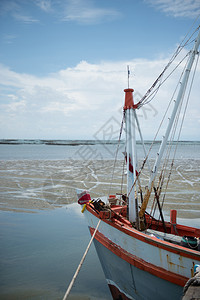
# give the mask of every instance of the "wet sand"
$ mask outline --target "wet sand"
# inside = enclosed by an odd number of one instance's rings
[[[93,160],[89,161],[69,160],[9,160],[7,161],[1,161],[0,176],[0,209],[8,211],[17,211],[34,213],[37,209],[46,210],[50,210],[56,207],[71,203],[76,202],[76,188],[80,188],[89,190],[92,197],[100,197],[116,192],[120,193],[121,191],[126,192],[126,175],[122,180],[123,161],[117,161],[114,174],[112,172],[114,161],[110,160]],[[193,159],[183,160],[175,160],[175,162],[165,200],[164,208],[165,214],[169,215],[170,209],[178,209],[178,216],[181,218],[199,218],[200,212],[200,187],[199,183],[200,179],[200,160]],[[148,170],[145,166],[142,183],[144,188],[148,181]],[[113,177],[113,182],[110,187],[110,182]],[[166,181],[168,177],[168,173],[166,173]],[[120,187],[123,180],[123,188]],[[150,201],[149,209],[152,206]],[[165,190],[163,185],[163,191]]]

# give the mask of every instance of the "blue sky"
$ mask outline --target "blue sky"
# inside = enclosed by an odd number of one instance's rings
[[[177,46],[191,27],[200,13],[200,0],[188,0],[74,0],[0,0],[0,138],[77,139],[84,139],[103,138],[103,132],[116,129],[120,120],[120,109],[123,104],[124,95],[123,90],[127,85],[126,67],[128,63],[131,68],[130,84],[135,89],[137,97],[145,93],[161,71]],[[197,83],[200,78],[200,71],[198,66],[192,99],[194,104],[190,106],[186,119],[187,125],[183,131],[182,139],[200,139],[199,127],[200,121],[200,109]],[[149,139],[153,138],[158,122],[156,118],[162,113],[163,103],[168,94],[164,93],[161,97],[160,102],[156,102],[140,113],[140,118],[143,124],[144,138]],[[150,117],[154,118],[150,124]]]

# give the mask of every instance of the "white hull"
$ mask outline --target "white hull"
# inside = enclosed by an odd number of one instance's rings
[[[98,230],[95,236],[94,242],[105,276],[114,299],[174,299],[172,300],[181,299],[183,287],[187,280],[194,275],[194,264],[200,264],[200,253],[196,251],[161,240],[138,231],[133,228],[127,229],[121,228],[113,224],[108,221],[102,220]],[[85,213],[87,217],[91,233],[93,232],[100,218],[86,209]]]

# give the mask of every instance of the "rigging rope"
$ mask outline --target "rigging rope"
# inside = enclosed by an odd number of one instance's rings
[[[173,126],[171,135],[169,143],[163,164],[159,178],[159,180],[157,186],[157,193],[154,197],[154,200],[152,204],[151,212],[151,214],[154,207],[153,217],[155,214],[156,209],[157,205],[157,202],[155,203],[156,198],[160,196],[164,182],[166,171],[167,173],[167,168],[171,151],[173,145],[173,141],[175,136],[177,126],[182,104],[183,102],[183,98],[180,106],[176,116],[176,118]],[[173,99],[177,89],[177,87],[176,87],[171,99]],[[181,79],[184,72],[185,68],[184,69],[180,77],[179,83]],[[155,206],[153,205],[155,204]]]
[[[157,188],[158,194],[160,197],[162,187],[164,183],[165,174],[167,171],[167,166],[169,161],[170,155],[172,148],[175,135],[178,126],[179,118],[181,113],[181,109],[183,104],[184,99],[184,94],[183,97],[182,102],[176,117],[171,136],[167,152],[161,173],[158,184]],[[166,195],[167,190],[172,172],[172,169],[174,165],[174,162],[177,149],[179,140],[180,140],[180,135],[182,130],[183,122],[185,117],[188,104],[192,87],[194,81],[194,77],[196,72],[197,67],[199,58],[199,52],[192,78],[185,106],[178,135],[176,143],[172,160],[168,174],[168,178],[166,183],[165,190],[162,201],[161,208],[163,208],[164,202]],[[156,211],[157,202],[155,205],[155,196],[152,204],[151,213],[149,214],[152,214],[153,207],[154,208],[153,217],[155,214],[155,209]]]
[[[175,67],[170,73],[160,84],[152,93],[153,94],[150,94],[142,104],[139,104],[138,108],[142,107],[142,106],[147,104],[151,102],[153,100],[157,93],[160,88],[167,80],[175,71],[181,64],[186,58],[188,55],[189,57],[190,52],[188,52],[184,57]]]
[[[150,102],[156,96],[153,94],[157,93],[160,87],[166,80],[175,70],[176,68],[172,71],[166,79],[162,82],[161,81],[164,74],[170,66],[172,63],[180,53],[185,46],[189,44],[192,37],[199,29],[200,25],[199,25],[190,36],[186,41],[187,42],[183,43],[189,33],[189,31],[186,35],[180,44],[175,52],[172,56],[170,60],[163,70],[153,84],[148,90],[146,93],[138,103],[138,108]],[[159,86],[158,86],[155,91],[154,89],[157,85],[159,81],[160,82]],[[148,100],[148,99],[152,96],[152,99]],[[179,65],[181,63],[180,61]]]
[[[179,142],[182,129],[188,105],[191,92],[192,87],[194,80],[194,78],[196,71],[199,59],[199,52],[198,55],[196,62],[195,67],[192,78],[190,86],[188,93],[188,94],[185,106],[181,123],[175,148],[174,153],[173,159],[171,165],[171,167],[169,173],[168,178],[165,189],[165,192],[163,196],[162,205],[163,206],[166,194],[166,193],[170,179],[174,162],[176,153],[178,146],[178,142]]]
[[[124,172],[126,159],[124,154],[123,165],[122,173],[121,186],[121,196],[123,194],[123,190],[124,180]],[[125,148],[125,154],[126,152],[126,146]]]
[[[125,114],[123,111],[123,115],[121,123],[120,133],[119,135],[117,149],[115,154],[115,158],[112,170],[112,174],[110,183],[108,196],[110,195],[113,181],[114,173],[116,165],[117,158],[119,150],[120,143],[123,129],[123,127],[125,119]]]
[[[130,190],[128,196],[127,194],[128,198],[130,194],[138,179],[138,178],[140,175],[148,159],[150,153],[155,142],[159,132],[163,123],[170,106],[173,100],[173,97],[174,96],[175,92],[174,92],[173,96],[172,95],[171,99],[164,114],[157,131],[151,144],[148,152],[145,158],[139,171],[138,170],[138,175],[136,177],[135,181],[134,181],[132,186]],[[178,83],[176,88],[175,91],[178,88],[179,83]]]
[[[160,196],[162,191],[163,183],[164,185],[165,176],[167,171],[167,167],[169,162],[170,155],[173,145],[173,143],[176,131],[178,125],[179,115],[180,117],[181,107],[183,102],[182,102],[176,117],[173,127],[172,131],[171,136],[168,147],[167,148],[167,152],[164,161],[160,176],[161,178],[160,182],[158,184],[158,188],[157,186],[158,192],[159,198]],[[154,208],[154,210],[153,217],[155,214],[157,203],[156,204]],[[162,201],[161,208],[162,209],[163,207],[163,203]],[[160,215],[158,220],[158,222],[160,218],[162,216]]]
[[[148,158],[150,152],[152,148],[158,134],[165,118],[171,104],[176,91],[180,82],[179,82],[174,92],[170,102],[164,115],[162,119],[160,124],[153,141],[151,145],[148,153],[142,165],[140,170],[139,171],[137,176],[129,192],[128,196],[128,198],[133,188],[138,180],[139,177],[141,173]],[[187,53],[187,54],[170,74],[171,76],[171,74],[182,62],[188,55],[191,52]],[[159,187],[162,188],[163,183],[163,180],[161,180],[162,178],[160,180],[162,183],[162,185]],[[184,69],[180,77],[181,78],[182,78],[184,71]],[[175,121],[176,126],[174,125],[175,126],[174,129],[174,131],[177,125]],[[188,40],[187,40],[185,44],[188,43]],[[185,69],[187,64],[186,64],[184,68]],[[172,169],[173,165],[173,163],[171,166]],[[166,80],[169,76],[165,79]],[[171,177],[169,176],[168,176],[169,178]],[[197,67],[197,62],[196,65]],[[194,78],[194,75],[193,76]],[[175,132],[174,133],[175,135]]]
[[[100,224],[101,220],[100,218],[98,222],[98,223],[92,236],[88,245],[82,258],[74,275],[71,281],[65,294],[63,298],[63,300],[66,300],[69,295],[74,283],[83,263],[88,252],[94,238]]]
[[[140,108],[144,105],[150,102],[154,98],[160,87],[175,71],[180,65],[189,55],[191,51],[188,52],[168,75],[162,82],[162,80],[165,72],[180,53],[185,46],[189,44],[191,39],[195,32],[199,30],[200,26],[197,27],[197,28],[190,36],[184,43],[184,41],[189,33],[189,31],[186,35],[181,43],[164,69],[150,88],[146,93],[142,99],[138,102],[138,108]],[[167,157],[166,155],[166,161],[163,165],[163,170],[162,168],[161,176],[159,180],[156,192],[156,197],[159,197],[164,181],[166,171],[166,167],[169,160],[169,156],[171,151],[172,146],[172,142],[174,139],[175,134],[177,126],[178,126],[178,117],[180,113],[180,109],[179,112],[176,117],[171,136],[170,147],[169,145],[168,150],[169,152]],[[179,82],[176,87],[166,111],[161,121],[153,141],[152,142],[148,152],[136,177],[134,181],[127,197],[129,197],[132,190],[136,183],[137,182],[139,182],[139,178],[148,158],[156,139],[167,113],[172,102],[180,81]],[[124,115],[123,118],[120,133],[119,141],[120,141],[123,127]],[[170,177],[171,173],[171,170],[173,166],[172,162],[170,171],[168,177],[168,182]],[[158,82],[160,82],[159,86],[153,91],[153,89],[157,86]],[[116,158],[115,156],[114,167],[115,169],[116,162]],[[184,69],[181,75],[180,78],[182,78],[184,72]],[[114,171],[113,169],[112,180],[113,180]],[[185,70],[186,64],[184,68]],[[119,149],[119,145],[118,143],[118,147]],[[118,148],[117,151],[118,153]],[[122,181],[123,183],[123,178]],[[112,181],[111,184],[112,186]],[[110,188],[111,190],[111,185]],[[121,188],[122,190],[122,185]]]

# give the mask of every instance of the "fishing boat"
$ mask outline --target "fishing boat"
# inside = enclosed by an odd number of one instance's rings
[[[170,210],[170,219],[166,222],[163,210],[165,197],[167,197],[167,191],[174,162],[186,109],[188,105],[189,92],[185,100],[188,85],[190,91],[197,62],[200,39],[200,25],[187,40],[178,48],[170,61],[145,95],[136,103],[134,102],[133,89],[129,87],[129,68],[128,72],[128,88],[124,89],[125,95],[122,123],[119,136],[119,143],[123,130],[125,134],[125,147],[124,152],[126,183],[126,192],[119,194],[111,194],[104,198],[91,199],[89,192],[85,191],[78,192],[78,203],[82,205],[82,210],[87,218],[91,235],[94,235],[94,244],[105,275],[106,280],[111,292],[113,299],[152,299],[181,299],[183,288],[186,283],[194,274],[196,265],[200,265],[200,229],[176,223],[178,210]],[[145,104],[151,101],[165,80],[164,76],[169,77],[171,73],[166,74],[168,67],[173,65],[174,71],[180,63],[174,66],[178,56],[184,47],[190,44],[192,39],[194,43],[193,48],[185,54],[186,61],[178,85],[170,103],[172,108],[166,129],[154,161],[153,166],[148,165],[150,149],[146,151],[137,113]],[[136,128],[144,150],[145,158],[140,165],[137,159]],[[147,184],[142,178],[144,168],[150,169]],[[158,210],[157,216],[153,215],[153,210]],[[166,163],[170,163],[170,167],[166,169]],[[173,147],[173,155],[169,154]],[[182,55],[181,63],[185,60]],[[163,115],[166,117],[169,110]]]

